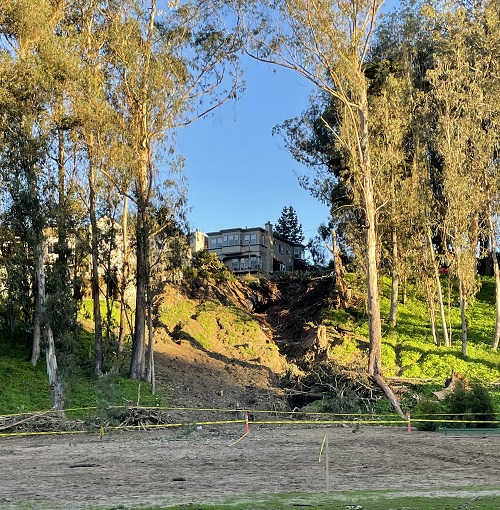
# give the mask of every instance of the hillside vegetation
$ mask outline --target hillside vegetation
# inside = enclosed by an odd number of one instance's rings
[[[298,395],[322,394],[321,409],[346,412],[354,410],[389,411],[389,406],[370,383],[366,375],[368,341],[363,296],[353,279],[351,304],[340,309],[331,277],[291,278],[275,282],[264,280],[195,280],[193,285],[167,286],[156,302],[155,341],[157,392],[151,396],[149,385],[120,377],[120,366],[112,364],[111,352],[107,376],[96,381],[92,374],[92,334],[82,329],[69,345],[59,346],[67,408],[141,405],[159,405],[226,408],[284,409],[310,404],[309,398],[300,399]],[[460,372],[467,380],[485,383],[498,382],[500,377],[500,353],[491,350],[490,339],[494,326],[493,282],[486,277],[469,316],[469,357],[463,359],[458,338],[449,349],[432,344],[426,309],[416,293],[410,290],[406,304],[400,304],[398,326],[384,328],[383,355],[385,377],[396,380],[393,386],[406,407],[416,405],[422,396],[441,388],[452,372]],[[18,343],[14,345],[4,333],[0,348],[1,414],[18,413],[50,409],[49,388],[43,363],[34,369],[29,362],[27,350]],[[449,314],[452,330],[459,332],[460,318],[455,298],[451,296]],[[383,312],[388,313],[390,288],[388,281],[382,281]],[[95,413],[91,410],[75,414],[86,416]],[[496,385],[488,385],[494,396]]]

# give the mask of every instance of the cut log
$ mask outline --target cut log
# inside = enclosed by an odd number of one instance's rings
[[[442,390],[432,393],[440,400],[445,399],[448,395],[452,393],[458,384],[461,383],[466,389],[468,386],[467,381],[463,375],[454,371],[451,376],[447,381],[446,387]]]

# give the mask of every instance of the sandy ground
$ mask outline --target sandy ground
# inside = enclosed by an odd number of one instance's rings
[[[330,491],[357,489],[389,489],[399,491],[422,490],[425,494],[431,491],[469,489],[473,495],[480,487],[487,487],[500,496],[500,434],[487,437],[448,435],[415,431],[409,436],[404,428],[363,427],[355,433],[349,428],[250,425],[250,434],[239,441],[245,425],[204,426],[202,430],[175,429],[107,434],[101,439],[93,435],[37,436],[9,438],[0,438],[0,508],[18,508],[29,502],[28,508],[60,509],[85,508],[95,505],[128,507],[137,504],[166,504],[213,501],[223,497],[282,492],[324,492],[326,488],[324,452],[322,462],[318,462],[321,444],[326,433],[329,439]]]

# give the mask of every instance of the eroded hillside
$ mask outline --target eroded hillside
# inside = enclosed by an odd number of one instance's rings
[[[290,392],[283,389],[283,385],[304,375],[299,368],[312,361],[324,361],[327,357],[333,325],[328,329],[320,325],[323,309],[339,305],[331,277],[312,280],[291,280],[278,283],[262,280],[217,282],[210,279],[199,280],[194,285],[168,286],[157,301],[158,319],[155,332],[156,370],[158,383],[167,388],[170,404],[182,406],[211,406],[215,408],[246,406],[256,409],[287,409]]]

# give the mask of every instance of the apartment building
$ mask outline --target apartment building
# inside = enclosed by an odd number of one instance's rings
[[[273,233],[272,224],[268,221],[263,227],[225,229],[207,234],[209,251],[215,253],[224,264],[236,274],[251,273],[270,274],[274,272],[286,272],[305,269],[305,246],[298,243],[293,243]]]

